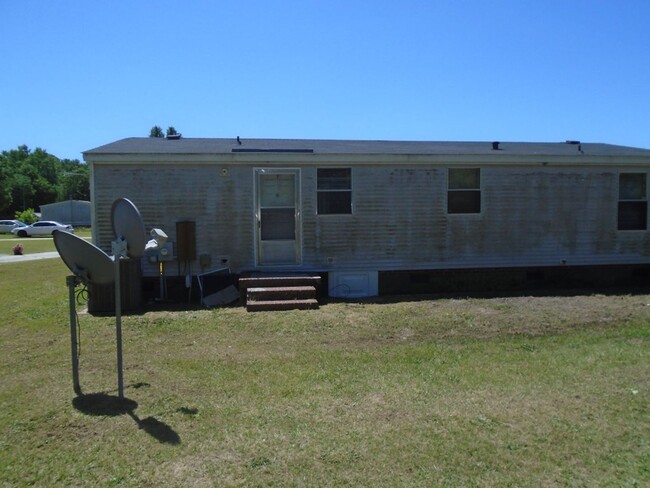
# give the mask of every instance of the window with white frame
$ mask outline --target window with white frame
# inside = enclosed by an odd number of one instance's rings
[[[618,224],[618,230],[647,230],[647,210],[648,206],[647,197],[647,177],[646,173],[620,173],[619,178]]]
[[[448,168],[448,185],[447,212],[450,214],[476,214],[481,212],[480,168]]]
[[[352,193],[351,168],[317,168],[317,212],[319,215],[336,214],[352,214]]]

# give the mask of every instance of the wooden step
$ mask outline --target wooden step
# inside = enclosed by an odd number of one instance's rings
[[[317,276],[273,276],[243,277],[239,279],[238,283],[240,290],[252,287],[266,287],[309,286],[313,286],[319,289],[321,282],[321,277],[316,275]]]
[[[278,311],[299,309],[301,310],[314,309],[318,309],[319,305],[317,299],[302,299],[300,300],[275,300],[255,301],[251,301],[246,304],[247,311],[251,312],[258,311]]]
[[[247,288],[247,302],[254,301],[283,300],[312,299],[317,299],[315,286],[284,286],[282,287],[253,287]]]
[[[290,288],[309,287],[314,289],[314,293],[309,295],[299,295],[294,298],[314,298],[318,299],[320,295],[321,277],[318,275],[263,275],[259,276],[253,276],[241,277],[238,281],[238,286],[242,305],[246,305],[249,295],[248,290],[259,288],[281,288],[285,289]],[[281,295],[279,296],[271,296],[266,298],[260,297],[258,300],[272,301],[285,299]],[[253,300],[258,292],[255,292],[252,296]],[[298,293],[307,293],[303,291]]]

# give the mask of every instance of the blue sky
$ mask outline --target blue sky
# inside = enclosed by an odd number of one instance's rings
[[[186,137],[238,137],[430,140],[562,141],[570,139],[650,148],[650,4],[647,0],[535,1],[351,1],[142,1],[0,0],[0,151],[23,145],[42,148],[61,158],[81,158],[82,151],[126,137],[147,136],[152,125],[173,126]]]

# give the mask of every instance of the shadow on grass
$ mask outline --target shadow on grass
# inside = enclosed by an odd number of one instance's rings
[[[134,419],[138,425],[138,427],[157,440],[162,443],[174,445],[180,444],[180,436],[167,424],[151,416],[141,420],[132,412],[127,413]]]
[[[137,402],[128,398],[122,398],[104,393],[81,394],[73,399],[72,403],[75,409],[87,415],[102,416],[110,416],[129,415],[136,423],[139,429],[143,430],[158,441],[166,444],[177,445],[181,442],[180,437],[169,425],[151,416],[141,420],[134,412],[138,406]]]
[[[90,394],[82,394],[74,398],[72,402],[74,408],[83,413],[88,415],[101,416],[117,416],[127,414],[134,411],[138,406],[137,402],[128,398],[120,398],[116,396],[103,393],[92,393]]]

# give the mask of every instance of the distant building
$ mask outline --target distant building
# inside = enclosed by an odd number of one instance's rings
[[[89,201],[69,200],[40,206],[41,213],[40,220],[51,220],[58,221],[65,224],[69,224],[73,226],[91,226],[91,204]]]

